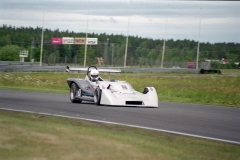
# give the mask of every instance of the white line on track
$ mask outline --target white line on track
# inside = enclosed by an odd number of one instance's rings
[[[52,116],[68,118],[74,119],[85,120],[85,121],[98,122],[102,123],[118,125],[131,127],[144,129],[157,131],[162,132],[174,134],[186,136],[188,136],[192,137],[205,139],[219,141],[229,143],[236,144],[240,145],[240,142],[216,138],[203,136],[191,134],[186,133],[178,132],[167,130],[153,128],[140,126],[134,125],[125,124],[121,123],[112,122],[99,120],[90,119],[77,117],[69,116],[54,114],[38,112],[28,111],[24,110],[20,110],[4,108],[0,108],[1,110],[5,110],[12,111],[21,112],[37,114]]]

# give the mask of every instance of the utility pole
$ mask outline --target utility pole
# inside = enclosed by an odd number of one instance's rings
[[[34,38],[33,36],[31,47],[31,53],[30,62],[32,62],[33,64],[34,60],[34,47],[35,49],[34,42]]]
[[[163,68],[164,59],[165,49],[166,33],[167,27],[168,18],[167,16],[165,27],[164,39],[163,44],[162,58],[161,63],[161,68]],[[168,6],[168,11],[169,9],[169,4]]]
[[[124,68],[126,68],[127,52],[128,48],[128,40],[129,32],[130,18],[130,14],[129,16],[128,23],[128,27],[126,41],[125,51],[124,62]]]
[[[87,20],[87,25],[86,34],[85,47],[84,61],[84,68],[86,65],[86,61],[87,49],[87,45],[88,31],[88,23],[89,15],[89,11],[88,9]]]
[[[114,45],[117,43],[111,43],[112,49],[112,67],[113,65],[114,57],[113,59],[114,55]]]
[[[200,41],[199,43],[200,39],[200,35],[201,25],[201,12],[200,14],[199,27],[198,41],[197,52],[196,65],[196,69],[198,69],[199,55]],[[202,9],[201,7],[201,11],[202,13]]]
[[[43,43],[44,29],[44,21],[45,11],[43,11],[43,21],[42,30],[41,41],[41,45],[40,58],[40,66],[42,66],[42,59],[43,47]]]
[[[163,68],[164,57],[165,51],[165,38],[163,44],[162,57],[161,64],[161,68]]]
[[[104,44],[104,63],[107,64],[109,63],[107,63],[108,59],[108,44],[109,38],[107,38],[107,40]]]
[[[132,1],[130,1],[129,6],[130,4],[130,8],[128,9],[130,9],[130,13],[128,19],[128,26],[126,40],[125,52],[124,61],[124,68],[126,68],[127,55],[128,47],[128,43],[129,31],[130,23],[131,9]]]

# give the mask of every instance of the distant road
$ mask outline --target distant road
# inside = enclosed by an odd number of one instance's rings
[[[143,128],[179,134],[216,140],[239,144],[240,144],[240,108],[235,108],[216,106],[211,106],[196,104],[175,103],[163,102],[159,102],[159,108],[148,108],[126,107],[97,106],[90,103],[74,104],[70,102],[68,94],[52,94],[48,93],[26,92],[20,91],[0,90],[0,109],[24,111],[28,111],[36,113],[47,114],[82,119],[86,120],[99,121],[107,123],[111,123]]]

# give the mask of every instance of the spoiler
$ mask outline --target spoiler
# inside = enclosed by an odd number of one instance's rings
[[[122,71],[119,69],[109,69],[105,68],[107,69],[101,68],[97,69],[95,66],[91,66],[87,68],[71,68],[68,66],[66,66],[66,72],[75,71],[81,72],[79,71],[85,72],[89,72],[93,69],[95,69],[99,71],[100,72],[115,73],[119,73]]]

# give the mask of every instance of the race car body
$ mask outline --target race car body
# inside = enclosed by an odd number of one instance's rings
[[[89,77],[89,72],[93,69],[99,70],[99,72],[118,73],[122,72],[120,70],[112,69],[98,69],[94,66],[90,66],[89,68],[71,68],[67,67],[66,71],[88,71],[84,79],[74,78],[68,78],[67,81],[68,85],[70,88],[70,99],[73,103],[77,102],[88,101],[94,102],[97,105],[123,106],[131,106],[154,107],[158,107],[158,97],[156,91],[154,87],[145,87],[142,93],[134,90],[132,86],[126,81],[119,81],[114,79],[110,80],[103,80],[100,76],[97,81],[92,82]]]

